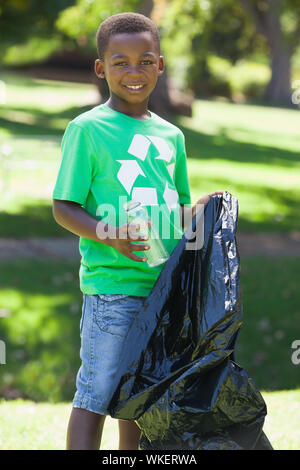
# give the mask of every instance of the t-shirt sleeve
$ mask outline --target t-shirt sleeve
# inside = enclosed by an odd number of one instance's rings
[[[66,129],[62,140],[61,149],[62,150],[61,161],[55,186],[52,195],[53,199],[68,200],[84,205],[86,201],[91,185],[93,174],[94,154],[91,141],[86,130],[81,127],[74,122],[70,122]]]
[[[187,163],[187,159],[185,145],[185,139],[183,133],[180,131],[178,138],[177,151],[175,169],[175,184],[179,197],[179,204],[191,204],[191,199],[189,183],[188,178]]]

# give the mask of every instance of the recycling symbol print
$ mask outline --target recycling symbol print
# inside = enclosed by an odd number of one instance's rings
[[[168,171],[172,179],[174,173],[175,163],[169,163],[171,160],[173,155],[173,151],[168,145],[165,139],[157,136],[145,136],[141,134],[135,134],[128,149],[128,153],[136,157],[138,160],[117,160],[121,165],[121,166],[117,174],[118,179],[132,199],[141,202],[142,205],[158,205],[157,192],[155,187],[137,187],[133,185],[139,175],[146,176],[141,167],[140,167],[139,160],[145,161],[148,154],[149,147],[153,144],[157,149],[159,154],[154,158],[166,161]],[[170,189],[166,181],[163,197],[169,212],[176,207],[178,200],[178,194],[176,190]]]

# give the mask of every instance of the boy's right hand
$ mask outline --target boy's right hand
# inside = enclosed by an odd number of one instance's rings
[[[119,227],[114,227],[116,236],[114,237],[108,237],[105,242],[107,245],[112,247],[128,258],[138,262],[146,262],[148,258],[135,255],[132,251],[142,251],[150,249],[149,245],[138,243],[132,243],[132,241],[143,241],[148,240],[148,237],[137,233],[140,228],[139,225],[133,224],[125,224]],[[150,225],[150,223],[147,224]]]

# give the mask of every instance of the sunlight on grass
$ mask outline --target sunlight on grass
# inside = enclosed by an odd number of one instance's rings
[[[22,78],[14,74],[3,73],[1,78],[6,84],[6,101],[5,105],[12,108],[22,109],[26,114],[26,109],[41,109],[48,111],[58,112],[70,106],[80,106],[89,102],[95,102],[97,98],[99,99],[93,84],[76,83],[61,81],[39,79],[21,76]]]
[[[270,393],[266,392],[261,392],[267,404],[268,414],[265,421],[264,431],[275,448],[279,450],[300,450],[300,409],[299,405],[300,397],[300,389],[296,390],[288,391],[279,391]]]
[[[287,199],[293,199],[300,202],[300,162],[298,163],[299,170],[293,172],[289,169],[274,165],[259,164],[219,161],[216,159],[188,159],[188,168],[192,199],[194,203],[199,199],[201,195],[210,192],[217,190],[227,190],[237,198],[239,203],[239,215],[253,222],[271,222],[280,231],[283,227],[282,223],[286,218],[289,220],[294,217],[293,206],[287,203]],[[295,227],[298,219],[294,219]]]
[[[0,409],[2,424],[0,428],[0,450],[23,450],[27,449],[36,450],[61,450],[65,449],[66,432],[70,413],[72,408],[70,403],[62,403],[56,404],[40,403],[18,399],[5,402],[4,400],[0,401]],[[102,450],[111,450],[118,449],[118,425],[117,421],[108,416],[105,422],[101,447]]]
[[[5,302],[1,301],[1,305],[5,304],[8,316],[13,315],[14,322],[5,322],[6,326],[6,334],[9,335],[11,341],[18,343],[25,340],[24,335],[26,335],[26,344],[28,345],[33,341],[35,344],[36,340],[30,333],[30,332],[39,330],[39,339],[45,343],[56,338],[59,334],[59,325],[53,315],[54,310],[61,306],[69,303],[71,299],[70,295],[66,294],[48,295],[43,295],[37,292],[36,293],[30,292],[27,295],[14,289],[1,289],[0,295],[0,299],[5,298]],[[47,328],[42,327],[47,323]],[[39,312],[37,315],[32,312]]]
[[[248,104],[240,105],[213,101],[197,100],[193,105],[193,118],[181,118],[181,122],[205,133],[212,134],[218,134],[221,132],[225,132],[231,137],[238,141],[245,142],[254,142],[284,149],[292,149],[299,152],[299,111],[262,106],[246,105]]]
[[[71,409],[69,400],[72,395],[79,363],[79,326],[82,296],[78,284],[78,263],[69,264],[51,259],[46,261],[20,260],[3,263],[0,294],[1,334],[7,345],[7,365],[3,366],[0,387],[4,397],[29,397],[37,402],[21,399],[0,402],[0,449],[64,449],[67,425]],[[239,203],[238,230],[270,230],[283,231],[300,230],[300,166],[299,111],[267,107],[200,100],[195,100],[193,107],[193,118],[179,117],[177,123],[184,131],[187,149],[189,178],[193,204],[203,194],[217,190],[227,190],[237,198]],[[66,124],[77,115],[96,105],[99,99],[95,85],[42,80],[4,73],[1,78],[5,83],[5,101],[1,109],[0,126],[0,184],[1,236],[53,236],[63,232],[52,219],[51,199],[60,161],[60,143]],[[298,259],[279,259],[253,258],[241,262],[244,311],[244,325],[238,340],[238,355],[241,359],[240,363],[258,385],[262,385],[266,390],[262,392],[268,408],[264,431],[275,449],[300,449],[300,410],[299,367],[290,362],[291,344],[297,333],[295,327],[299,322]],[[101,449],[118,449],[118,422],[107,416]]]
[[[53,259],[26,259],[21,259],[2,261],[2,269],[0,273],[0,338],[4,340],[7,346],[7,363],[1,371],[0,394],[7,398],[21,397],[36,400],[58,402],[72,400],[76,375],[80,364],[80,341],[79,328],[82,306],[82,294],[80,290],[78,277],[79,261],[72,261]],[[291,258],[268,258],[261,255],[248,258],[242,258],[240,266],[243,309],[243,324],[237,342],[237,363],[244,368],[259,388],[267,390],[294,389],[300,386],[298,368],[291,361],[291,343],[296,339],[295,326],[299,324],[300,318],[299,304],[300,296],[298,285],[299,260]]]
[[[23,449],[40,450],[50,449],[54,450],[65,449],[65,440],[68,421],[71,410],[71,403],[50,404],[46,403],[36,403],[19,399],[11,401],[0,401],[0,412],[2,420],[0,431],[0,450],[19,450]],[[271,392],[262,392],[268,408],[268,412],[263,429],[275,450],[300,450],[300,431],[299,427],[300,411],[298,404],[300,399],[300,388],[299,390]],[[118,421],[107,416],[104,427],[101,450],[113,450],[118,449]]]
[[[270,230],[283,231],[300,230],[299,208],[300,200],[300,172],[299,111],[262,106],[246,105],[204,100],[194,100],[192,118],[180,116],[176,122],[184,131],[188,158],[188,170],[193,204],[202,194],[224,188],[239,200],[239,227],[243,230]],[[6,74],[2,77],[6,85],[7,95],[0,120],[1,129],[0,162],[1,209],[8,214],[24,214],[24,204],[34,207],[43,204],[51,205],[51,199],[60,163],[60,149],[61,139],[66,126],[71,119],[94,106],[99,102],[95,85],[33,79],[28,77],[21,78],[14,74]],[[7,223],[5,219],[1,229],[4,236]]]
[[[1,377],[0,388],[2,396],[29,397],[35,400],[49,399],[56,402],[62,401],[64,397],[72,396],[75,379],[74,375],[79,367],[79,350],[80,346],[79,325],[82,303],[82,294],[78,287],[78,266],[73,263],[57,262],[50,260],[40,263],[33,259],[26,260],[19,259],[10,263],[11,269],[5,269],[2,262],[0,299],[1,311],[1,338],[5,338],[5,342],[7,346],[7,366],[3,368]]]

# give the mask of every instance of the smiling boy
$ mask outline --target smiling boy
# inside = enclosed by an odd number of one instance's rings
[[[107,408],[113,393],[113,379],[122,358],[122,352],[126,346],[126,335],[135,317],[142,308],[164,265],[149,268],[146,256],[148,245],[141,242],[146,239],[138,234],[137,226],[133,235],[128,224],[121,223],[122,203],[126,200],[139,200],[146,209],[160,207],[164,223],[173,227],[174,233],[164,240],[167,251],[171,254],[179,240],[174,234],[183,233],[179,217],[181,206],[191,204],[186,162],[184,136],[180,130],[148,109],[149,97],[164,69],[164,60],[160,53],[160,43],[157,27],[148,17],[135,13],[122,13],[110,17],[101,24],[97,33],[97,44],[99,57],[95,62],[95,71],[98,77],[107,80],[110,93],[108,101],[78,116],[69,123],[62,141],[62,159],[53,195],[53,215],[58,224],[80,237],[79,247],[81,256],[80,275],[80,288],[83,294],[83,304],[80,324],[81,346],[80,352],[81,364],[76,380],[76,388],[67,436],[67,449],[99,449],[105,417],[109,414]],[[119,420],[120,441],[119,449],[138,449],[140,431],[135,423]],[[202,197],[197,203],[204,204],[214,195],[223,192],[217,191]]]

